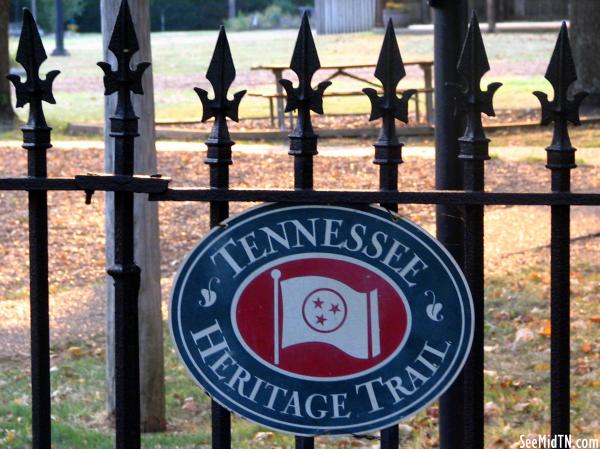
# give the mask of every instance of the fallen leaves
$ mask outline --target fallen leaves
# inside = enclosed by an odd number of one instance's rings
[[[501,411],[499,406],[494,402],[493,401],[489,401],[485,403],[484,408],[484,417],[487,419],[495,418],[495,417],[499,416]]]
[[[183,402],[181,409],[186,411],[192,414],[198,414],[200,408],[198,404],[193,397],[186,397]]]
[[[545,319],[547,320],[542,320],[542,325],[540,330],[538,331],[538,335],[545,337],[550,337],[551,335],[551,325],[550,320]]]
[[[592,369],[593,369],[587,356],[586,357],[580,358],[578,359],[576,363],[575,372],[576,374],[583,375],[588,373],[592,371]]]
[[[546,363],[538,363],[533,366],[533,367],[535,371],[540,372],[545,372],[550,370],[550,364]]]
[[[522,412],[530,410],[531,408],[538,407],[544,407],[544,403],[540,398],[534,397],[526,401],[520,402],[516,404],[512,407],[512,409],[518,412]]]
[[[516,331],[514,340],[510,348],[514,351],[516,350],[519,343],[523,342],[527,342],[532,340],[536,337],[534,333],[529,327],[522,327]]]
[[[15,442],[17,434],[15,430],[9,429],[11,430],[7,430],[5,435],[4,438],[0,439],[0,443],[9,444],[11,444]]]
[[[71,358],[76,359],[81,358],[83,354],[81,347],[77,346],[72,346],[68,348],[67,351],[71,357]]]
[[[269,441],[273,440],[275,436],[273,432],[257,432],[253,437],[251,441],[253,443],[257,443]]]
[[[507,449],[509,446],[506,440],[502,438],[497,438],[499,439],[494,440],[490,445],[485,448],[487,449]]]
[[[533,282],[537,282],[545,284],[549,284],[550,282],[550,276],[546,273],[544,273],[540,272],[534,271],[530,273],[529,274],[527,278],[529,278],[527,279]]]

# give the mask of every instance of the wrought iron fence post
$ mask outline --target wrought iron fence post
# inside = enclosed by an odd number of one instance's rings
[[[464,39],[468,17],[466,0],[429,0],[430,5],[434,8],[434,45],[435,109],[436,189],[443,190],[458,190],[462,188],[462,173],[458,157],[459,150],[457,139],[460,134],[462,120],[455,116],[455,105],[450,89],[445,88],[448,82],[458,82],[456,69],[461,45]],[[440,449],[455,449],[463,446],[464,413],[456,411],[462,409],[464,398],[462,374],[440,399],[439,406]],[[463,254],[463,239],[464,229],[460,207],[439,204],[436,208],[436,236],[446,247],[461,266]]]
[[[553,435],[570,435],[570,206],[554,205],[551,210],[551,431]],[[579,126],[579,107],[582,100],[588,95],[584,92],[575,93],[573,100],[568,100],[568,88],[577,78],[576,69],[572,56],[566,23],[563,22],[545,77],[552,84],[554,91],[554,99],[549,102],[546,94],[538,91],[533,93],[540,99],[542,116],[541,125],[547,125],[554,121],[553,140],[547,149],[547,168],[551,170],[551,188],[553,192],[570,192],[570,170],[576,167],[575,160],[575,148],[572,147],[568,131],[568,122]]]
[[[290,148],[288,154],[294,156],[294,186],[296,190],[313,190],[313,156],[317,154],[317,141],[318,137],[314,132],[311,119],[311,111],[323,115],[323,92],[332,83],[328,81],[320,82],[316,89],[312,88],[311,81],[314,74],[320,67],[320,63],[306,11],[303,15],[301,25],[290,64],[290,68],[297,74],[299,82],[298,88],[294,88],[291,81],[284,79],[279,81],[286,92],[286,105],[285,112],[298,111],[298,118],[295,128],[289,136],[290,142]],[[295,436],[295,443],[296,449],[314,449],[314,438]]]
[[[396,89],[398,84],[406,75],[391,19],[387,25],[386,32],[375,71],[375,77],[380,80],[383,88],[383,94],[380,98],[375,89],[366,88],[362,91],[370,98],[371,107],[370,121],[382,118],[382,124],[379,136],[374,145],[375,149],[375,157],[373,162],[379,166],[379,190],[398,190],[398,167],[402,162],[402,148],[404,144],[397,139],[395,119],[408,123],[408,102],[410,98],[416,91],[411,89],[404,92],[401,99],[396,96]],[[382,204],[381,206],[397,212],[397,204]]]
[[[116,445],[117,449],[140,449],[139,337],[138,332],[138,297],[140,282],[140,268],[134,263],[134,192],[114,192],[114,264],[108,268],[107,273],[114,279],[115,293],[115,375]],[[134,172],[134,141],[138,135],[138,118],[135,114],[131,100],[131,93],[143,94],[141,81],[143,73],[150,64],[146,62],[139,63],[133,71],[130,66],[132,56],[139,50],[139,46],[127,1],[123,0],[119,11],[108,47],[117,59],[117,69],[113,71],[110,63],[100,62],[98,64],[104,72],[105,95],[118,94],[115,114],[111,118],[110,136],[115,138],[114,174],[132,176]]]
[[[49,340],[49,319],[48,252],[48,229],[47,192],[43,190],[28,192],[29,206],[29,233],[31,356],[32,418],[32,449],[51,449],[51,418]],[[51,148],[51,129],[47,124],[43,113],[42,101],[55,104],[52,92],[52,83],[60,71],[50,71],[44,81],[39,78],[39,68],[47,58],[34,18],[28,9],[23,10],[23,24],[16,59],[25,69],[28,78],[23,83],[18,75],[7,75],[8,79],[14,84],[16,93],[16,107],[24,107],[28,102],[30,106],[28,123],[21,128],[23,135],[23,147],[28,153],[28,176],[34,178],[47,178],[47,149]]]
[[[398,190],[398,176],[399,166],[402,162],[402,149],[403,145],[397,138],[395,119],[408,123],[408,102],[410,98],[416,91],[408,90],[403,93],[402,98],[397,98],[396,89],[398,84],[406,75],[391,18],[387,25],[386,31],[375,72],[375,77],[381,82],[384,94],[380,97],[375,89],[364,87],[363,92],[370,98],[371,107],[370,121],[382,118],[382,124],[379,136],[374,145],[375,149],[375,157],[373,163],[379,165],[379,190]],[[381,438],[380,445],[382,449],[394,449],[399,447],[399,430],[397,425],[381,430]],[[395,212],[399,211],[397,204],[381,204],[381,206]]]
[[[245,90],[235,93],[233,100],[228,100],[227,95],[229,89],[235,78],[236,73],[225,30],[221,26],[216,46],[206,76],[213,88],[215,98],[209,99],[207,90],[195,88],[203,107],[203,123],[214,116],[214,123],[207,142],[207,155],[204,162],[210,166],[210,187],[214,189],[229,187],[229,167],[232,163],[232,147],[235,143],[231,138],[228,130],[227,117],[238,122],[238,110],[241,99],[246,94]],[[212,400],[211,405],[212,439],[212,449],[229,449],[231,445],[231,421],[230,412]],[[211,229],[229,216],[229,204],[225,201],[211,201],[210,206],[210,223]]]
[[[485,135],[481,118],[482,113],[494,117],[493,96],[502,83],[491,83],[486,91],[481,91],[481,79],[490,69],[476,14],[473,12],[468,31],[457,67],[461,80],[457,87],[457,105],[462,113],[466,115],[466,125],[464,134],[459,139],[460,152],[459,157],[463,162],[463,177],[464,189],[471,192],[484,190],[484,162],[489,159],[489,140]],[[484,259],[484,207],[480,205],[466,205],[464,212],[465,227],[464,242],[464,271],[470,287],[474,305],[474,335],[472,348],[463,371],[464,385],[464,447],[468,449],[483,449],[484,443]]]
[[[290,64],[290,68],[297,74],[299,81],[298,87],[294,88],[291,81],[284,79],[279,81],[286,92],[286,105],[285,112],[298,111],[296,127],[289,136],[290,142],[290,149],[288,153],[294,157],[294,187],[299,190],[313,188],[313,156],[317,154],[317,141],[318,137],[314,132],[311,119],[311,111],[323,115],[323,94],[325,90],[332,82],[326,81],[319,83],[316,89],[312,88],[311,81],[314,74],[320,67],[320,63],[306,11],[303,16],[301,25]]]

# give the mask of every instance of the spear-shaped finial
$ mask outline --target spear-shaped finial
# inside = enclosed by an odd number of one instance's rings
[[[246,90],[235,93],[232,100],[227,99],[228,91],[236,76],[236,72],[226,34],[224,27],[221,26],[218,38],[210,64],[207,71],[206,77],[210,82],[213,88],[214,94],[214,98],[209,100],[207,91],[198,87],[194,88],[200,99],[203,107],[202,121],[204,122],[213,117],[215,120],[210,137],[207,143],[226,144],[232,144],[227,127],[226,116],[237,122],[239,105],[242,98],[245,94]]]
[[[383,164],[393,162],[398,163],[402,162],[400,153],[402,145],[398,142],[395,125],[395,119],[408,123],[408,102],[410,98],[416,91],[412,89],[404,92],[399,99],[396,92],[398,84],[406,75],[391,18],[388,23],[384,39],[375,71],[375,77],[381,82],[383,89],[383,95],[379,96],[376,90],[371,88],[364,88],[363,92],[368,96],[371,102],[371,108],[370,121],[382,118],[383,122],[379,137],[375,145],[376,149],[387,149],[376,153],[375,164]],[[395,155],[390,154],[390,148],[398,148]]]
[[[481,91],[481,79],[490,69],[476,13],[473,11],[466,37],[457,66],[457,71],[461,79],[457,96],[457,108],[467,116],[467,123],[464,135],[459,139],[461,146],[460,157],[464,159],[477,159],[484,160],[489,159],[488,148],[488,142],[483,129],[481,118],[481,114],[484,113],[489,116],[495,116],[493,105],[493,95],[502,84],[497,82],[489,84],[486,91]]]
[[[310,116],[310,111],[323,115],[323,94],[325,90],[332,82],[327,81],[319,83],[316,90],[312,88],[311,83],[313,75],[320,67],[320,63],[306,11],[303,16],[301,25],[291,61],[290,68],[297,74],[299,81],[298,87],[294,88],[292,82],[286,79],[279,81],[286,91],[287,97],[286,112],[298,110],[298,119],[296,127],[290,136],[291,144],[289,154],[296,155],[317,155],[316,142],[317,137],[314,133]]]
[[[16,93],[16,107],[23,107],[29,102],[30,106],[29,117],[27,127],[32,128],[36,127],[41,128],[47,127],[42,106],[42,100],[54,105],[55,101],[52,92],[52,83],[60,72],[56,70],[48,72],[45,79],[41,80],[39,76],[39,69],[42,63],[48,58],[43,46],[36,23],[29,9],[25,8],[23,12],[23,23],[17,51],[16,60],[22,65],[26,72],[27,78],[25,82],[21,82],[21,78],[13,73],[6,76],[13,83]]]
[[[129,66],[133,56],[139,49],[139,45],[127,0],[122,0],[108,48],[115,56],[117,60],[117,69],[113,71],[111,65],[105,61],[96,63],[104,72],[103,78],[106,96],[118,91],[118,98],[116,114],[128,118],[135,117],[131,100],[130,92],[143,95],[142,82],[142,76],[145,70],[151,65],[147,62],[140,62],[134,70]]]
[[[563,22],[545,77],[553,85],[554,99],[549,102],[547,94],[539,91],[532,92],[540,101],[542,114],[541,125],[547,125],[554,121],[554,133],[551,145],[547,148],[548,154],[548,168],[575,168],[574,149],[571,144],[567,125],[568,121],[575,125],[580,125],[579,108],[582,101],[588,94],[584,92],[579,92],[574,95],[573,100],[568,100],[568,90],[570,85],[578,79],[572,55],[566,22]]]

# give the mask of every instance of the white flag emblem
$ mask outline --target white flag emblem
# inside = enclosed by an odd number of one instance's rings
[[[360,359],[368,359],[380,355],[380,339],[378,297],[376,289],[366,293],[359,292],[337,280],[321,276],[302,276],[281,280],[281,271],[274,270],[270,273],[274,281],[274,362],[279,364],[279,351],[295,344],[315,342],[330,344],[351,356]]]

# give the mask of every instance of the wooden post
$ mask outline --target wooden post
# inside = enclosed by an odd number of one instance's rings
[[[383,22],[383,10],[385,2],[385,0],[376,0],[375,17],[375,27],[379,27],[381,28],[385,26]]]
[[[488,33],[492,33],[496,32],[496,22],[497,18],[496,11],[496,0],[486,0],[486,11],[488,27]]]

